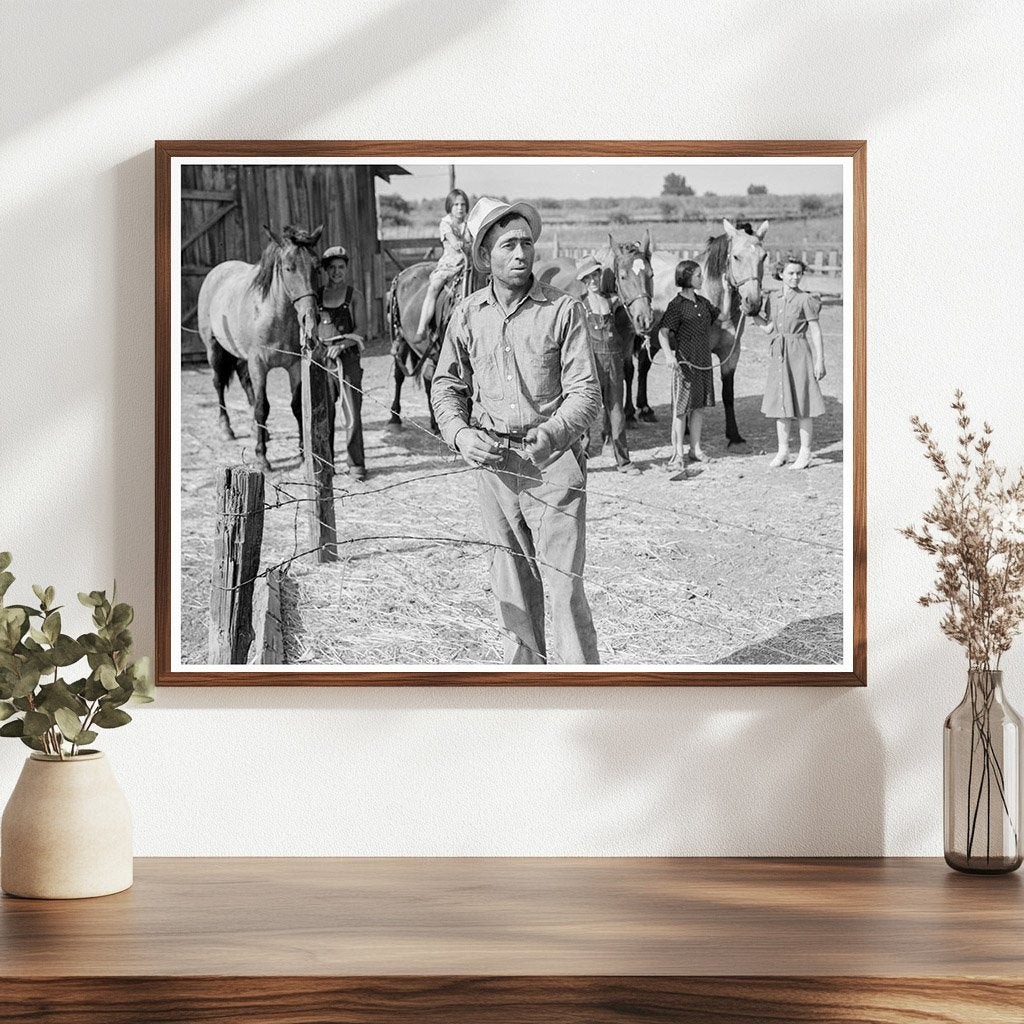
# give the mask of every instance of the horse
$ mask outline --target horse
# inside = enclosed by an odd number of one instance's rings
[[[730,312],[729,319],[713,337],[712,353],[718,358],[722,384],[722,400],[725,411],[728,446],[746,444],[737,427],[734,409],[734,378],[740,355],[744,316],[758,313],[761,306],[761,283],[766,252],[762,243],[770,223],[764,221],[756,231],[737,229],[729,220],[723,219],[724,233],[709,239],[705,250],[696,260],[701,266],[705,280],[700,290],[716,308],[722,308],[723,290],[729,288],[725,300]],[[656,351],[659,325],[667,305],[679,290],[674,281],[678,259],[663,253],[655,253],[652,259],[654,324],[649,336],[650,348]],[[646,399],[646,372],[651,364],[639,362],[638,405],[642,394]]]
[[[284,227],[280,238],[265,226],[270,239],[257,265],[231,259],[215,266],[205,277],[198,297],[198,327],[214,377],[219,406],[219,421],[222,438],[235,439],[223,396],[233,373],[237,374],[253,410],[257,463],[265,474],[272,470],[266,455],[268,436],[266,424],[270,409],[265,382],[269,370],[280,366],[288,371],[292,392],[291,407],[299,426],[300,451],[302,446],[301,353],[304,346],[314,344],[318,320],[315,275],[320,262],[314,250],[323,229],[323,224],[312,232],[293,226]]]
[[[431,431],[435,434],[439,432],[430,398],[432,381],[447,326],[455,306],[473,286],[472,272],[468,269],[453,283],[445,287],[438,296],[434,316],[426,339],[421,344],[415,341],[415,329],[406,331],[405,324],[417,325],[431,274],[437,264],[428,261],[416,263],[402,270],[393,280],[387,297],[387,317],[391,338],[394,363],[394,394],[389,423],[401,426],[401,390],[406,376],[421,380],[425,390]]]
[[[616,243],[611,233],[608,234],[608,246],[595,251],[594,257],[602,266],[601,290],[607,294],[618,294],[625,316],[617,316],[616,326],[621,332],[640,335],[649,334],[653,323],[652,307],[650,302],[652,270],[650,265],[651,245],[649,230],[640,242]],[[581,295],[582,286],[577,278],[575,261],[566,257],[535,261],[533,271],[536,279],[575,296]]]

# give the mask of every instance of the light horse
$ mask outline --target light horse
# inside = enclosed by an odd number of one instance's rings
[[[757,313],[761,306],[761,283],[766,252],[762,243],[769,225],[765,220],[756,231],[738,230],[729,220],[723,220],[724,234],[710,238],[704,252],[696,259],[703,269],[704,283],[700,290],[716,308],[722,308],[723,290],[729,289],[724,299],[730,312],[729,320],[712,337],[712,352],[718,358],[722,384],[722,400],[725,412],[727,441],[730,446],[745,443],[736,423],[734,408],[734,378],[740,356],[745,317]],[[652,349],[656,350],[659,322],[669,302],[678,292],[674,277],[678,259],[663,253],[655,253],[652,262],[654,277],[653,305],[655,322],[650,335]],[[642,378],[637,389],[646,395],[646,382]],[[641,362],[640,373],[645,377],[644,366]]]
[[[607,294],[616,294],[621,301],[620,313],[616,318],[616,327],[621,336],[625,335],[627,359],[634,335],[647,336],[653,327],[653,313],[651,303],[653,274],[650,261],[651,245],[649,232],[645,232],[643,240],[639,242],[617,243],[609,232],[609,245],[594,252],[594,257],[602,266],[601,290]],[[584,288],[577,278],[575,261],[567,258],[536,260],[533,270],[536,279],[578,297]]]
[[[394,356],[394,395],[389,422],[393,425],[401,425],[401,393],[404,380],[409,376],[422,382],[427,400],[431,431],[436,434],[438,429],[430,398],[432,380],[448,323],[455,306],[476,285],[477,277],[469,268],[454,282],[446,286],[438,295],[434,316],[425,340],[417,344],[415,335],[431,272],[437,267],[435,262],[420,262],[403,269],[393,280],[387,297],[387,317]]]
[[[324,225],[311,232],[290,225],[283,229],[281,239],[265,228],[271,238],[257,266],[236,260],[221,262],[208,273],[200,289],[198,304],[198,327],[213,373],[218,400],[221,435],[226,439],[235,438],[225,404],[224,393],[235,371],[253,408],[256,460],[263,472],[271,471],[266,453],[268,434],[266,425],[269,411],[266,383],[268,370],[281,366],[289,373],[292,395],[291,407],[299,425],[300,451],[302,444],[301,374],[301,346],[314,343],[317,320],[315,275],[320,262],[314,250]]]

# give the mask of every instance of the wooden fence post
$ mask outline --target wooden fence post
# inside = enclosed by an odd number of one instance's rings
[[[252,618],[253,582],[259,570],[264,517],[264,477],[262,472],[241,467],[224,468],[218,488],[217,505],[217,520],[211,593],[211,612],[209,636],[209,656],[211,664],[245,664],[254,636]]]
[[[333,486],[334,470],[332,449],[333,441],[330,432],[330,405],[332,398],[328,373],[323,364],[323,349],[319,346],[315,349],[304,349],[302,359],[302,403],[305,473],[310,490],[307,504],[311,553],[310,560],[316,563],[337,561],[337,538]]]

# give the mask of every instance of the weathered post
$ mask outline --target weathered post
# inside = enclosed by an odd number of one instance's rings
[[[303,349],[301,373],[302,377],[302,406],[305,470],[306,480],[309,488],[308,515],[311,555],[310,559],[317,563],[337,561],[337,538],[333,488],[334,467],[333,460],[333,441],[330,430],[330,404],[332,400],[328,372],[324,366],[324,351],[322,346]]]
[[[210,664],[245,664],[254,636],[252,620],[253,582],[259,571],[264,518],[264,477],[262,472],[242,467],[224,468],[218,488],[217,517],[211,592],[211,613],[209,637]]]

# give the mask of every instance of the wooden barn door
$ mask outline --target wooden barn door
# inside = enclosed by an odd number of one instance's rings
[[[209,270],[224,260],[235,259],[251,261],[251,245],[242,209],[237,167],[221,165],[187,165],[182,167],[181,198],[181,297],[182,333],[181,348],[183,364],[205,362],[206,356],[201,340],[195,332],[198,295],[202,282]],[[259,239],[255,242],[257,259],[259,252]]]

